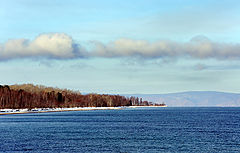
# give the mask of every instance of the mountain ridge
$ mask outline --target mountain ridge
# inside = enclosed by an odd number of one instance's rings
[[[186,92],[181,92],[162,94],[123,94],[126,96],[135,96],[140,97],[144,100],[153,101],[151,102],[158,103],[166,103],[168,106],[173,107],[224,107],[239,107],[240,105],[240,93],[221,92],[217,91],[184,91]]]

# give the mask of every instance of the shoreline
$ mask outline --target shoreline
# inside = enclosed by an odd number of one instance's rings
[[[128,108],[148,108],[151,107],[149,108],[154,107],[167,107],[167,105],[163,106],[128,106]]]
[[[82,111],[99,110],[117,110],[124,109],[124,107],[76,107],[72,108],[39,108],[30,110],[26,109],[0,109],[0,115],[18,114],[37,113],[41,113],[56,112],[75,111]]]
[[[81,107],[65,108],[37,108],[29,110],[27,109],[0,109],[0,116],[3,115],[15,114],[19,114],[36,113],[40,113],[57,112],[74,111],[82,111],[99,110],[119,110],[127,108],[136,108],[159,107],[168,107],[166,106],[122,106],[120,107]]]

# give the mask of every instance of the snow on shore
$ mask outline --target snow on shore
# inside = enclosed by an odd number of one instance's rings
[[[49,112],[53,112],[70,111],[75,111],[92,110],[110,110],[119,109],[123,109],[123,107],[75,107],[71,108],[42,108],[26,109],[0,109],[0,115],[9,114],[17,114],[30,113],[34,113]]]
[[[162,106],[156,106],[152,105],[154,106],[128,106],[128,108],[142,108],[155,107],[168,107],[166,105]]]
[[[121,107],[81,107],[65,108],[42,108],[26,109],[0,109],[0,115],[13,114],[17,114],[32,113],[36,113],[49,112],[53,112],[70,111],[75,111],[98,110],[114,110],[128,108],[134,108],[151,107],[168,107],[166,106],[125,106]]]

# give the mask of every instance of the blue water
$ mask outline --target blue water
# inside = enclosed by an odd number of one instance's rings
[[[205,152],[240,152],[240,108],[150,108],[139,108],[135,109],[115,110],[80,111],[72,112],[62,112],[31,114],[6,115],[0,116],[0,152],[66,152]]]

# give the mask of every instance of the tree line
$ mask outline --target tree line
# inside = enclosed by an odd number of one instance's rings
[[[30,84],[25,84],[23,85],[11,85],[13,86],[3,85],[5,86],[0,85],[0,109],[7,108],[13,109],[30,108],[28,109],[37,108],[46,108],[81,107],[107,107],[130,106],[140,106],[138,105],[144,106],[153,105],[152,103],[147,101],[143,101],[137,97],[126,97],[118,95],[98,94],[88,94],[84,95],[79,92],[69,90],[65,89],[63,90],[61,89],[42,86],[37,86]]]

